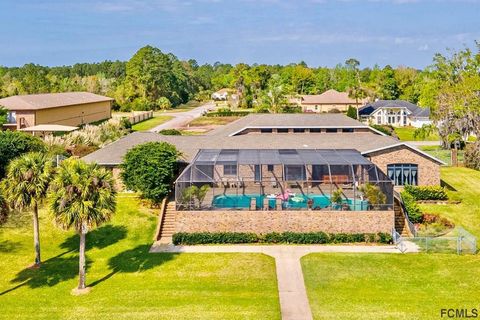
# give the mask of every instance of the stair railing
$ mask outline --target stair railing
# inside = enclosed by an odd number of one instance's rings
[[[411,234],[415,237],[417,237],[417,233],[416,229],[414,225],[410,220],[408,214],[408,212],[404,204],[403,199],[401,195],[398,191],[394,190],[394,197],[396,197],[400,204],[402,210],[401,210],[403,214],[409,230]]]

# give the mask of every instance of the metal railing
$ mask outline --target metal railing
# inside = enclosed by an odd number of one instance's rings
[[[476,237],[471,234],[461,227],[454,230],[451,235],[447,236],[433,237],[423,236],[404,239],[417,245],[420,251],[428,253],[446,253],[467,254],[477,254],[477,242]]]
[[[398,199],[404,215],[405,220],[407,223],[408,228],[411,234],[415,237],[417,236],[417,231],[414,225],[410,220],[409,217],[408,212],[404,204],[404,203],[403,199],[401,195],[398,191],[394,190],[393,193],[395,198],[396,197]]]
[[[393,242],[396,248],[403,253],[405,253],[407,249],[407,247],[405,243],[404,244],[404,239],[401,235],[401,234],[396,231],[395,228],[392,228],[392,236]]]

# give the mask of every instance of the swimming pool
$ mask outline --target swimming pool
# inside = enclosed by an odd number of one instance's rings
[[[219,195],[215,196],[212,202],[212,206],[215,208],[226,208],[233,209],[235,208],[246,209],[250,208],[250,202],[253,197],[255,200],[257,209],[262,209],[264,200],[267,196],[258,194],[246,194],[244,195]],[[298,195],[295,197],[290,197],[288,201],[283,201],[281,206],[285,209],[299,209],[308,207],[307,201],[312,198],[313,202],[312,208],[325,208],[331,205],[330,199],[330,195],[312,195],[308,196]],[[357,211],[366,210],[368,209],[368,201],[362,200],[345,199],[343,203],[348,204],[351,210]],[[276,202],[276,198],[269,198],[268,201],[270,209],[275,209]]]

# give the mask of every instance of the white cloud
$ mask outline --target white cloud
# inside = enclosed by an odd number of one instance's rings
[[[427,44],[425,44],[418,47],[419,52],[420,51],[428,51],[429,49],[429,45]]]

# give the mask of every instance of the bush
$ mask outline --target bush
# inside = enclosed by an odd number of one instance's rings
[[[15,131],[0,131],[0,180],[4,177],[6,168],[10,161],[15,158],[25,153],[32,152],[46,152],[46,145],[38,138],[23,132]]]
[[[372,124],[369,126],[387,135],[391,136],[395,136],[394,132],[394,128],[392,126],[386,125],[382,125]]]
[[[357,109],[350,105],[349,104],[346,115],[349,117],[353,119],[357,119]]]
[[[228,108],[220,108],[216,110],[218,111],[213,112],[209,112],[204,116],[209,117],[218,117],[237,116],[245,116],[250,114],[252,112],[246,111],[235,111]]]
[[[128,151],[121,166],[122,171],[121,176],[126,188],[131,190],[140,192],[142,196],[156,204],[160,203],[164,197],[168,195],[171,189],[177,169],[177,160],[179,153],[174,146],[165,142],[150,142],[136,146]]]
[[[176,245],[214,244],[228,244],[251,243],[278,243],[301,244],[318,244],[341,243],[375,242],[387,244],[391,243],[392,239],[391,235],[387,233],[370,233],[348,234],[344,233],[330,234],[323,232],[318,232],[302,233],[290,232],[278,233],[274,232],[261,235],[249,233],[221,232],[217,233],[200,232],[196,233],[177,233],[173,235],[173,243]]]
[[[159,130],[159,134],[164,135],[182,135],[182,134],[179,130],[175,129],[164,129],[160,131]]]
[[[327,111],[329,112],[326,113],[331,113],[335,114],[337,113],[341,113],[341,112],[340,110],[336,108],[333,108]]]
[[[422,213],[415,199],[411,194],[404,190],[401,194],[405,208],[409,217],[410,221],[414,223],[420,223],[424,220],[423,219]]]
[[[404,188],[405,192],[408,192],[416,201],[421,200],[447,200],[448,198],[445,188],[438,186],[416,186],[406,185]]]
[[[480,170],[480,141],[476,141],[476,142],[472,144],[468,144],[465,150],[464,157],[464,166],[475,170]]]

